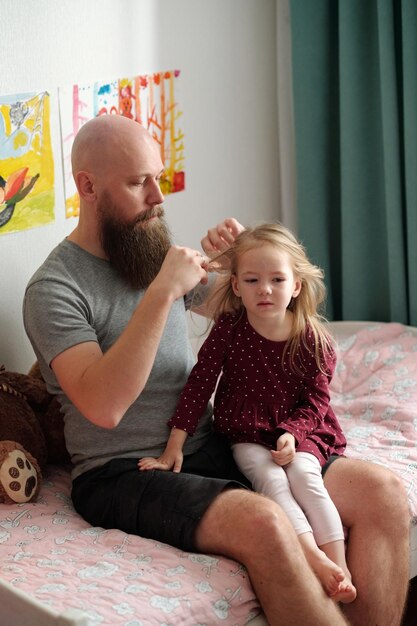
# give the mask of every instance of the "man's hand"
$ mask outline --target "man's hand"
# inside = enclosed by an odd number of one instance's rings
[[[227,218],[216,226],[208,230],[207,234],[201,241],[201,245],[206,255],[210,257],[214,257],[220,253],[226,251],[234,242],[238,234],[244,230],[244,226],[238,222],[235,218]]]
[[[167,292],[174,294],[176,300],[193,289],[199,283],[206,284],[208,279],[205,267],[207,259],[198,251],[190,248],[173,245],[170,247],[159,272],[153,282],[153,286],[160,285],[164,285]]]
[[[271,454],[274,462],[280,466],[284,466],[290,463],[294,459],[295,455],[295,439],[293,435],[287,432],[280,436],[277,441],[276,450],[271,450]]]

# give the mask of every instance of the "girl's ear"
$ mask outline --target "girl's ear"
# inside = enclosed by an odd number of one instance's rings
[[[237,297],[240,297],[239,289],[238,284],[237,278],[235,274],[232,274],[231,277],[231,283],[232,289],[234,293]]]
[[[302,284],[301,280],[297,279],[296,278],[294,289],[292,296],[294,298],[298,296],[301,290]]]

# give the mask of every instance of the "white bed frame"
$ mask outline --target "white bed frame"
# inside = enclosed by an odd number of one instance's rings
[[[70,609],[58,614],[28,595],[4,581],[0,580],[0,624],[3,626],[88,626],[88,620],[87,616],[77,609]]]

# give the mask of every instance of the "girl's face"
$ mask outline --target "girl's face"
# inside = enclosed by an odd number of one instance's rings
[[[237,273],[231,277],[232,288],[235,294],[240,297],[248,315],[249,321],[255,320],[259,321],[274,318],[279,322],[284,321],[288,305],[293,297],[297,297],[301,289],[301,281],[295,277],[290,260],[289,255],[271,244],[266,243],[240,254],[237,260]]]

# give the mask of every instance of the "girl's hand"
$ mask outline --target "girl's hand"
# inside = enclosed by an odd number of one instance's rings
[[[141,471],[146,470],[158,469],[159,470],[171,470],[177,474],[181,471],[183,460],[183,446],[187,437],[187,433],[181,429],[173,427],[165,449],[160,458],[144,457],[138,460],[138,466]]]
[[[283,434],[279,437],[277,441],[276,450],[271,450],[271,454],[274,462],[280,466],[284,466],[290,463],[294,459],[295,455],[295,439],[293,435],[287,432]]]
[[[182,450],[173,451],[165,450],[159,458],[145,457],[139,459],[138,466],[141,471],[155,469],[168,471],[171,470],[177,474],[181,471],[183,460],[183,455]]]

